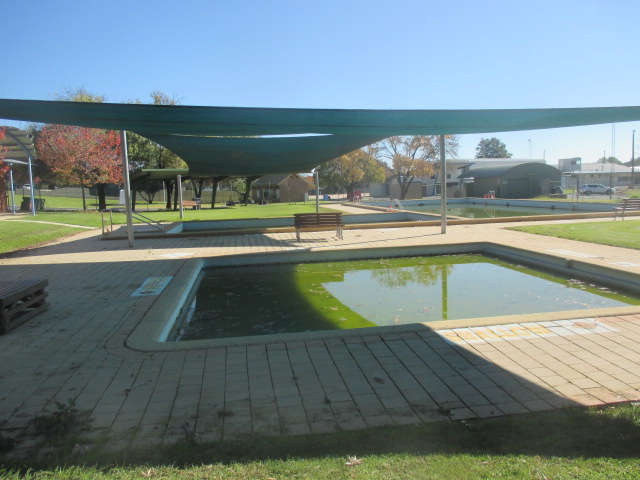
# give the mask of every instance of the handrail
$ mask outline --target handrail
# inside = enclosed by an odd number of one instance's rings
[[[122,213],[126,213],[124,209],[120,208],[112,208],[110,209],[106,209],[101,211],[102,217],[102,235],[105,236],[105,230],[108,234],[113,232],[113,221],[112,214],[113,212]],[[162,224],[139,213],[131,210],[132,217],[141,222],[146,224],[151,227],[163,232],[164,233],[168,232]],[[109,212],[109,224],[105,225],[104,212]]]
[[[393,199],[393,201],[398,208],[402,210],[404,210],[404,206],[402,204],[399,199]]]

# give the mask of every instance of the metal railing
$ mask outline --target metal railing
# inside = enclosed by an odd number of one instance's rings
[[[112,209],[101,210],[102,218],[102,233],[103,237],[106,233],[113,233],[113,212],[119,213],[126,214],[126,210],[119,208],[110,208]],[[134,219],[146,224],[151,227],[155,229],[164,233],[168,233],[166,229],[161,223],[147,217],[132,210],[131,214]],[[105,221],[105,213],[109,213],[108,225]]]

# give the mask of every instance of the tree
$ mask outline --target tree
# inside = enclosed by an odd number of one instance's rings
[[[36,149],[40,160],[48,165],[57,178],[67,183],[79,184],[82,189],[83,210],[87,210],[85,188],[91,185],[95,185],[98,191],[99,203],[99,209],[106,209],[105,186],[109,183],[122,183],[122,176],[120,154],[120,135],[114,131],[64,125],[45,125],[38,134],[36,140]]]
[[[609,163],[618,164],[623,164],[620,160],[615,157],[606,157],[602,156],[604,157],[599,158],[596,163],[601,164],[611,164]]]
[[[323,164],[319,168],[318,173],[320,182],[325,185],[331,187],[338,187],[347,189],[347,196],[350,201],[353,199],[355,188],[359,185],[376,182],[384,182],[385,178],[385,171],[383,165],[369,153],[361,149],[358,149]]]
[[[435,135],[421,136],[393,136],[371,147],[369,151],[379,159],[390,161],[396,179],[400,187],[400,199],[404,200],[409,188],[414,179],[431,175],[435,172],[435,166],[440,154],[439,136]],[[458,143],[458,137],[454,135],[445,135],[445,149],[447,154],[453,156],[457,155]]]
[[[511,158],[512,154],[507,151],[506,145],[497,138],[493,137],[488,139],[482,138],[476,148],[476,158]]]
[[[85,187],[95,185],[98,195],[99,209],[106,209],[105,186],[110,183],[122,183],[122,176],[120,154],[120,135],[115,131],[63,125],[45,125],[40,131],[36,132],[36,140],[35,144],[38,156],[51,170],[57,178],[66,182],[80,184],[82,191],[83,207],[86,211],[86,198]],[[101,103],[106,99],[102,96],[93,95],[80,88],[75,90],[68,90],[63,94],[57,94],[58,100]]]

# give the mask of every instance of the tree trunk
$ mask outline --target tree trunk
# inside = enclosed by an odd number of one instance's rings
[[[166,182],[165,180],[166,198],[166,208],[167,210],[171,210],[172,206],[172,197],[173,185],[174,181],[172,180],[167,180]]]
[[[196,180],[192,180],[193,186],[194,184],[194,189],[195,197],[198,198],[202,198],[202,192],[204,181],[204,179],[198,179]]]
[[[83,210],[86,211],[87,209],[86,201],[86,197],[85,186],[83,182],[81,185],[82,198],[83,206]]]
[[[347,185],[346,187],[347,197],[347,201],[349,201],[349,202],[353,201],[355,186],[353,185]]]
[[[106,194],[105,192],[106,188],[106,184],[102,183],[97,183],[95,184],[98,197],[98,210],[101,211],[106,209],[107,208],[106,203]]]
[[[216,196],[220,179],[220,177],[213,177],[212,195],[211,206],[212,209],[215,208],[215,204]]]

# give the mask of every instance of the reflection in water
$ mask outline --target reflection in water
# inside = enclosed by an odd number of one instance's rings
[[[396,260],[386,260],[384,269],[356,269],[345,271],[340,280],[325,282],[323,287],[342,303],[377,325],[392,325],[440,320],[535,313],[625,306],[638,301],[614,294],[608,290],[480,256],[446,257],[447,264],[442,263],[442,257],[430,259],[415,259],[429,261],[435,264],[421,263],[413,266],[393,265]]]

